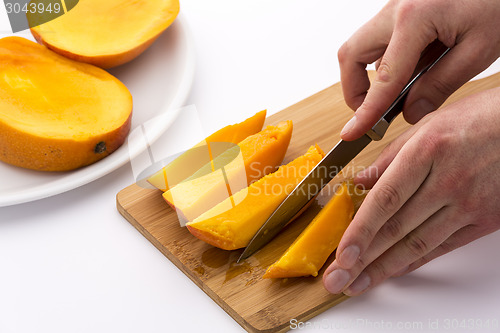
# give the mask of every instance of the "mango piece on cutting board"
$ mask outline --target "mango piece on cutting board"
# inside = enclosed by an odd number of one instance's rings
[[[129,90],[117,79],[105,71],[92,65],[76,62],[55,53],[43,46],[24,38],[16,37],[8,37],[0,39],[0,160],[13,165],[36,170],[53,171],[67,171],[91,164],[109,155],[123,144],[130,129],[133,103]]]
[[[247,137],[261,131],[266,117],[266,110],[263,110],[242,122],[225,127],[212,134],[178,157],[166,166],[148,178],[147,181],[155,187],[163,191],[166,191],[191,176],[198,170],[222,153],[224,150],[216,149],[222,146],[217,144],[224,142],[237,144]],[[229,148],[229,145],[224,146]]]
[[[329,202],[325,206],[278,260],[268,268],[263,278],[282,278],[306,276],[317,276],[319,271],[331,254],[337,247],[345,230],[346,230],[352,219],[354,212],[354,204],[351,197],[349,184],[346,182],[339,186],[336,192]]]
[[[92,64],[104,68],[109,68],[124,64],[135,58],[143,52],[159,37],[161,33],[171,25],[179,13],[179,0],[80,0],[76,6],[66,13],[52,20],[47,19],[39,12],[32,13],[28,11],[27,18],[33,35],[38,42],[64,56],[78,61]],[[52,15],[48,11],[45,15]],[[48,22],[39,25],[40,22]]]
[[[163,193],[164,198],[170,206],[177,210],[178,215],[187,221],[191,221],[233,194],[248,186],[252,182],[261,178],[267,174],[275,171],[281,163],[286,153],[291,138],[293,127],[292,121],[280,122],[277,126],[269,126],[260,132],[250,136],[240,142],[236,148],[240,150],[239,158],[237,157],[228,162],[232,156],[236,155],[233,148],[216,158],[213,162],[218,165],[219,169],[192,179],[184,181]],[[213,166],[212,162],[203,168],[209,170]]]
[[[324,153],[317,145],[309,148],[305,154],[282,166],[275,172],[264,177],[220,203],[191,222],[187,223],[188,230],[196,237],[216,247],[227,250],[232,250],[246,247],[254,235],[272,213],[292,190],[323,157]]]

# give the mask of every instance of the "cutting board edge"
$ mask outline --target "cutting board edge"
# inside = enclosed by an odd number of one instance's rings
[[[176,256],[165,247],[160,244],[157,239],[150,234],[123,206],[121,202],[121,197],[124,191],[128,191],[131,187],[138,186],[135,183],[119,191],[116,196],[116,204],[118,212],[136,229],[164,255],[169,260],[185,275],[189,277],[191,281],[205,293],[209,297],[214,301],[234,320],[244,329],[250,332],[276,332],[273,330],[265,330],[263,331],[256,328],[249,323],[223,300],[211,289],[204,285],[200,278],[193,275],[182,263]]]
[[[120,201],[120,197],[125,190],[129,190],[133,186],[137,186],[136,184],[132,184],[118,192],[116,201],[118,210],[123,217],[131,224],[178,268],[186,275],[227,313],[244,329],[250,332],[284,332],[290,329],[289,322],[274,324],[273,327],[259,329],[253,326],[225,302],[219,296],[219,295],[203,284],[199,277],[191,275],[191,273],[176,256],[161,245],[158,240],[145,230],[142,226],[127,210]],[[500,73],[496,73],[486,78],[470,82],[465,85],[464,94],[466,96],[476,92],[481,91],[499,86]],[[349,298],[350,297],[344,295],[334,299],[328,300],[314,307],[303,312],[295,318],[299,321],[306,321]],[[294,108],[302,108],[304,100],[297,103],[269,116],[273,121],[277,119],[281,113],[287,110],[291,112]],[[333,88],[333,85],[305,99],[311,101],[311,97],[325,94]],[[451,103],[464,96],[454,95],[446,101],[445,105]]]
[[[219,297],[217,293],[203,283],[199,277],[192,274],[188,268],[183,265],[181,261],[146,230],[122,204],[122,195],[133,187],[139,187],[134,183],[119,191],[116,196],[116,206],[119,213],[169,260],[198,287],[209,297],[214,301],[234,320],[244,329],[249,332],[256,333],[282,333],[290,330],[290,322],[288,321],[272,327],[258,327],[253,325],[240,314],[229,306],[223,299]],[[297,322],[304,322],[349,298],[347,295],[342,296],[325,302],[303,313],[296,316]]]
[[[295,318],[292,318],[285,322],[276,326],[269,328],[258,329],[248,332],[263,333],[283,333],[292,330],[291,325],[291,320],[295,319],[297,324],[306,322],[327,310],[333,307],[350,298],[349,296],[342,294],[342,296],[336,298],[328,301],[326,301],[315,307],[299,315]]]

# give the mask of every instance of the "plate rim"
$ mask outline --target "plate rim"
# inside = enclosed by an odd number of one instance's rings
[[[88,169],[90,171],[69,182],[63,180],[67,177],[67,173],[63,173],[60,178],[53,181],[54,184],[47,191],[47,184],[44,184],[11,193],[0,194],[0,207],[5,207],[39,200],[63,193],[85,185],[105,176],[121,167],[145,150],[139,145],[134,145],[130,146],[128,141],[123,142],[125,143],[114,153],[122,152],[116,155],[111,155],[91,165],[70,172],[78,173]],[[157,140],[172,124],[178,116],[182,107],[190,94],[194,79],[196,63],[194,48],[194,39],[191,31],[182,13],[179,14],[173,24],[177,24],[184,41],[186,50],[185,63],[185,68],[173,99],[165,108],[168,112],[164,118],[164,126],[155,127],[148,131],[148,139],[151,144]],[[160,111],[159,115],[163,115]],[[123,152],[125,150],[129,152]]]

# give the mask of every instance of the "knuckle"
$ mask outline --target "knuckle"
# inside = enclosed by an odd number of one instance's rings
[[[401,0],[399,4],[397,11],[397,16],[401,21],[405,21],[411,18],[415,17],[415,15],[419,13],[418,6],[416,2],[411,0]]]
[[[382,280],[385,278],[390,276],[387,268],[382,261],[378,260],[370,264],[369,269],[369,274],[375,282],[378,280]]]
[[[398,217],[394,216],[393,216],[386,222],[382,228],[381,227],[380,233],[384,238],[389,240],[400,239],[403,234],[403,225],[401,221]]]
[[[430,249],[428,244],[423,238],[418,235],[414,234],[411,234],[404,238],[404,243],[405,245],[409,250],[412,255],[417,258],[421,258],[422,257],[429,252]]]
[[[422,6],[421,1],[405,0],[400,0],[395,13],[395,29],[402,31],[403,30],[407,30],[416,22],[422,22],[421,18],[423,14],[422,13]]]
[[[446,97],[452,94],[457,88],[453,83],[442,79],[438,77],[437,77],[432,80],[432,81],[430,85],[430,89],[436,93],[442,96],[446,96]]]
[[[451,145],[451,136],[446,134],[442,131],[434,129],[432,130],[428,130],[420,137],[419,144],[422,154],[427,154],[431,157],[440,157],[444,156],[444,153],[448,152]]]
[[[416,22],[421,26],[425,25],[426,22],[429,21],[429,12],[433,12],[436,10],[436,6],[430,5],[425,1],[405,0],[400,0],[397,6],[395,20],[396,18],[396,25],[403,26],[407,28],[414,26]]]
[[[407,80],[400,72],[397,68],[398,66],[388,59],[388,57],[382,57],[376,71],[377,73],[375,81],[379,84],[384,86],[388,85],[392,85],[400,87],[405,87]]]
[[[359,224],[357,228],[357,232],[358,236],[359,237],[366,241],[369,240],[373,239],[373,238],[375,235],[376,231],[374,230],[369,226],[365,224]]]
[[[337,53],[337,56],[339,63],[343,63],[347,62],[350,58],[349,52],[350,53],[349,49],[349,45],[348,42],[345,42],[339,49]]]
[[[466,183],[466,177],[462,171],[456,168],[450,168],[440,174],[438,178],[437,176],[435,188],[441,193],[447,195],[450,199],[460,195],[456,190],[458,186],[462,188],[464,183]],[[472,201],[466,201],[461,203],[461,207],[471,207]]]
[[[444,253],[448,253],[456,249],[456,246],[452,244],[452,243],[447,240],[446,240],[438,246],[440,252]],[[428,258],[430,261],[430,258],[424,257],[427,261]]]
[[[458,200],[457,206],[463,215],[461,216],[476,216],[478,212],[480,217],[482,214],[481,212],[483,207],[484,199],[479,195],[472,195],[464,197]],[[452,186],[456,189],[458,183],[455,182]]]
[[[361,270],[367,266],[370,262],[365,256],[360,256],[359,258],[358,256],[358,261],[357,265],[356,265],[359,270]]]
[[[394,67],[384,58],[382,58],[378,66],[377,71],[377,78],[376,78],[378,82],[385,83],[392,82],[395,77],[394,72],[392,67]]]
[[[388,213],[395,212],[401,205],[402,200],[401,195],[397,189],[393,185],[387,184],[383,184],[376,189],[376,191],[373,191],[373,198],[376,205],[378,209],[380,215],[384,215]]]

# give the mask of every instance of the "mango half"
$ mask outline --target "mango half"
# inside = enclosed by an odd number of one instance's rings
[[[31,27],[31,31],[36,40],[58,53],[72,59],[88,63],[104,68],[111,68],[129,62],[148,48],[159,36],[166,29],[172,24],[179,12],[179,0],[80,0],[74,8],[63,15],[39,26],[34,26],[33,21],[40,20],[40,14],[30,17],[30,12],[26,14]]]
[[[117,79],[100,68],[71,60],[59,55],[36,43],[20,37],[7,37],[0,40],[0,160],[13,165],[31,169],[49,171],[63,171],[75,169],[95,162],[107,156],[121,146],[130,130],[132,109],[132,96],[126,87]]]

